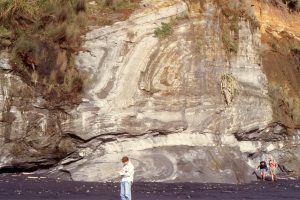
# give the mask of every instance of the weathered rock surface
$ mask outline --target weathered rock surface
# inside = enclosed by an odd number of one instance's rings
[[[60,143],[64,138],[68,141],[62,157],[77,150],[66,158],[53,171],[59,170],[69,172],[73,180],[94,181],[112,181],[118,178],[115,172],[120,166],[120,158],[125,154],[131,158],[136,168],[136,179],[144,181],[188,181],[211,182],[246,182],[252,179],[251,173],[260,159],[267,159],[271,154],[288,167],[300,173],[299,131],[288,135],[285,126],[272,123],[272,107],[268,97],[267,85],[268,81],[262,70],[260,51],[261,42],[259,29],[253,29],[247,18],[239,18],[238,47],[236,54],[227,52],[221,37],[220,10],[214,1],[207,1],[202,9],[200,4],[178,0],[144,0],[141,7],[126,21],[92,30],[85,37],[84,51],[80,52],[77,59],[77,67],[90,75],[86,82],[82,102],[73,109],[59,111],[54,115],[49,114],[49,110],[40,110],[34,106],[40,99],[30,98],[26,102],[29,106],[25,112],[18,106],[7,109],[6,99],[10,96],[1,88],[8,88],[15,92],[17,87],[1,82],[0,111],[13,113],[14,119],[10,124],[5,120],[0,120],[2,143],[11,146],[12,142],[5,141],[6,135],[10,133],[10,141],[18,141],[11,136],[37,142],[51,148],[43,154],[40,147],[34,149],[39,151],[40,155],[57,155],[53,149],[59,149]],[[19,160],[7,147],[1,147],[0,166],[12,166],[12,159]],[[161,26],[162,22],[171,23],[173,34],[163,39],[155,37],[154,31]],[[223,75],[232,77],[236,82],[236,93],[231,93],[220,86]],[[52,115],[60,119],[56,124],[49,125],[50,120]],[[11,75],[17,79],[20,86],[24,85],[19,78]],[[30,113],[39,118],[26,117]],[[53,127],[53,131],[46,130],[49,126]],[[30,156],[36,163],[38,158]],[[7,72],[0,74],[7,78]],[[27,134],[34,129],[34,134]],[[15,97],[24,96],[19,93]],[[232,95],[228,101],[228,95]]]
[[[18,76],[12,73],[8,63],[4,56],[4,59],[0,59],[0,145],[1,143],[0,152],[0,167],[2,171],[31,170],[51,166],[55,164],[61,159],[70,153],[76,150],[76,146],[77,140],[67,137],[60,132],[60,119],[64,118],[65,114],[58,109],[52,109],[47,106],[47,102],[41,97],[36,96],[35,91]]]

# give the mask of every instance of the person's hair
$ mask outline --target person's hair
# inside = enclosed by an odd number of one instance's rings
[[[122,161],[124,163],[130,160],[129,159],[127,156],[123,156]]]

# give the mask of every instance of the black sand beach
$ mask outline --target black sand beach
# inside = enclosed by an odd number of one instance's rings
[[[163,200],[186,199],[270,199],[274,200],[283,199],[300,199],[300,180],[278,180],[277,182],[259,181],[247,184],[232,185],[234,184],[198,183],[134,183],[133,188],[133,200]],[[39,199],[63,199],[68,200],[72,199],[81,200],[115,200],[119,199],[119,183],[94,183],[78,182],[62,181],[58,179],[50,179],[46,177],[34,175],[19,175],[11,174],[9,175],[1,175],[0,186],[0,199],[6,200],[19,199]]]

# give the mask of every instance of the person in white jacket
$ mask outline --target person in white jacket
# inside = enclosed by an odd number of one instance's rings
[[[121,171],[119,171],[119,173],[121,177],[120,192],[121,200],[130,200],[132,199],[131,194],[131,187],[133,182],[134,168],[134,167],[127,156],[124,156],[122,159],[123,167]]]

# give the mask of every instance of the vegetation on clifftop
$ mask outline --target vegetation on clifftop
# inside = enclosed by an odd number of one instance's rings
[[[73,57],[75,52],[79,49],[81,41],[80,36],[85,25],[85,17],[86,5],[84,0],[51,0],[47,1],[39,0],[0,0],[0,23],[1,21],[0,31],[2,48],[9,48],[11,53],[10,60],[15,73],[19,74],[27,84],[34,86],[40,94],[41,94],[47,99],[53,102],[54,98],[58,102],[62,102],[72,100],[76,101],[77,95],[82,91],[83,77],[75,67]]]
[[[91,25],[106,25],[116,20],[121,20],[126,18],[137,5],[138,0],[97,0],[93,1],[77,0],[0,0],[0,49],[9,49],[11,53],[10,59],[14,72],[20,75],[26,83],[32,85],[38,93],[55,105],[64,104],[69,102],[76,103],[79,99],[82,90],[85,77],[75,66],[75,58],[76,54],[81,47],[81,35],[87,31],[87,27]]]

